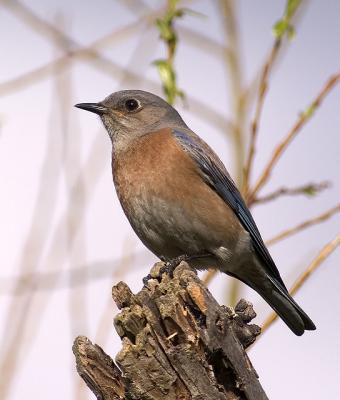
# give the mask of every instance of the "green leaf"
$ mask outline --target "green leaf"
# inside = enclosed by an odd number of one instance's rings
[[[308,196],[315,196],[317,193],[318,192],[313,185],[309,185],[311,186],[307,186],[303,191],[303,193],[307,195]]]
[[[273,31],[274,35],[277,39],[281,39],[284,35],[285,34],[287,34],[288,39],[293,39],[295,36],[295,31],[293,26],[290,22],[296,11],[301,2],[301,0],[287,0],[285,9],[283,17],[278,21],[277,21],[273,27]]]
[[[173,74],[171,66],[170,66],[166,60],[156,60],[154,63],[157,67],[162,81],[165,86],[170,86],[173,80]]]
[[[301,2],[301,0],[288,0],[286,6],[285,17],[289,20],[292,18]]]
[[[158,28],[160,33],[160,36],[163,40],[168,41],[172,40],[173,36],[172,27],[166,23],[165,24],[164,20],[157,19],[156,22]]]
[[[316,107],[314,103],[312,103],[302,114],[303,117],[306,118],[311,118],[313,115],[316,109]]]
[[[295,37],[296,33],[294,27],[292,25],[288,25],[287,30],[287,35],[289,40],[293,40]]]
[[[280,38],[283,36],[286,31],[288,26],[288,22],[287,21],[282,19],[283,20],[279,20],[273,27],[273,32],[275,36],[275,37]]]
[[[156,25],[160,33],[160,37],[166,45],[168,54],[167,59],[156,60],[153,64],[156,65],[162,83],[163,89],[169,103],[173,104],[177,96],[182,98],[184,95],[182,91],[178,89],[176,81],[176,74],[173,65],[177,42],[177,37],[174,25],[175,20],[184,16],[185,14],[194,13],[193,11],[185,8],[176,8],[180,0],[168,0],[167,5],[167,9],[163,17],[156,20]]]

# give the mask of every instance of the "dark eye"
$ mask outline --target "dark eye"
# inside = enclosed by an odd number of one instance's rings
[[[138,100],[134,99],[129,99],[125,102],[125,106],[128,111],[133,111],[137,110],[140,106],[140,104]]]

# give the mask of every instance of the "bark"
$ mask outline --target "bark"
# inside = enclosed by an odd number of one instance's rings
[[[116,330],[122,341],[122,348],[116,357],[116,365],[112,360],[99,346],[93,344],[85,337],[78,337],[73,346],[78,372],[98,399],[109,400],[127,399],[150,400],[215,400],[238,399],[259,400],[268,399],[259,382],[258,377],[245,351],[260,332],[260,327],[248,323],[256,316],[251,304],[242,299],[234,309],[219,305],[188,264],[183,262],[175,269],[173,279],[166,274],[159,274],[162,263],[157,263],[151,271],[151,278],[139,293],[134,295],[126,284],[122,282],[113,287],[112,295],[121,312],[116,316],[114,322]]]

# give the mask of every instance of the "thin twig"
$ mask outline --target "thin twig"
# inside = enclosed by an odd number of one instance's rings
[[[143,79],[143,82],[149,87],[151,91],[158,92],[159,86],[144,76],[118,64],[100,54],[98,50],[104,48],[109,45],[128,39],[137,29],[145,24],[149,27],[153,22],[155,17],[164,9],[164,5],[158,9],[140,17],[128,24],[94,41],[88,46],[83,47],[70,37],[49,22],[42,19],[26,6],[16,1],[15,3],[9,2],[5,2],[9,9],[32,29],[49,39],[59,46],[66,42],[73,50],[62,56],[44,65],[6,82],[0,83],[0,94],[5,95],[26,87],[31,84],[36,83],[48,77],[57,71],[59,72],[68,67],[73,60],[79,60],[89,63],[102,72],[108,74],[110,78],[122,76],[131,80]],[[232,129],[232,123],[208,104],[191,97],[188,94],[187,99],[192,111],[202,118],[206,119],[219,130]],[[196,34],[192,31],[192,35]]]
[[[89,284],[98,281],[106,279],[112,275],[112,271],[119,267],[121,260],[120,258],[114,258],[75,266],[69,270],[59,270],[43,272],[46,267],[42,266],[42,271],[37,271],[12,277],[4,278],[0,279],[0,296],[6,295],[15,296],[22,296],[27,292],[45,292],[61,290]],[[146,249],[135,252],[132,256],[142,265],[149,264],[154,261],[150,253]],[[15,289],[20,288],[20,290]]]
[[[164,43],[166,47],[167,55],[165,59],[159,59],[154,62],[158,70],[164,93],[168,102],[173,105],[177,97],[184,98],[184,92],[177,87],[177,78],[174,63],[178,40],[178,36],[174,26],[175,21],[185,15],[187,9],[176,8],[180,0],[167,0],[167,7],[163,16],[155,21],[160,34],[160,38]]]
[[[332,217],[335,213],[340,212],[340,204],[336,206],[316,217],[303,222],[295,226],[284,231],[270,239],[266,241],[266,246],[270,246],[280,241],[301,231],[313,225],[323,222]],[[217,271],[212,269],[207,271],[206,271],[202,279],[203,282],[208,286],[212,280],[217,273]]]
[[[38,304],[33,303],[35,290],[25,293],[28,298],[33,300],[30,302],[26,302],[24,307],[22,307],[22,314],[17,316],[20,326],[16,326],[15,333],[10,338],[10,342],[2,364],[3,370],[7,378],[3,380],[1,390],[4,395],[9,388],[15,371],[15,367],[18,362],[18,354],[23,349],[22,338],[29,336],[31,341],[37,336],[32,331],[38,329],[41,320],[30,326],[31,331],[30,336],[27,333],[30,317],[38,315],[41,319],[43,315],[43,309],[48,305],[48,299]],[[64,227],[70,219],[72,210],[68,208],[57,224],[52,240],[52,245],[47,257],[46,266],[51,269],[56,269],[62,265],[64,254],[60,252],[60,247],[64,242]],[[87,181],[93,190],[91,193],[95,192],[95,186],[98,181],[98,174],[101,174],[105,165],[105,160],[102,156],[98,158],[98,154],[103,154],[102,149],[102,141],[97,139],[91,149],[90,155],[87,161],[91,168],[82,168],[81,171],[87,170]],[[83,185],[83,171],[75,177],[73,184],[70,188],[70,197],[74,197],[81,189]],[[74,229],[73,235],[69,238],[68,245],[73,247],[76,234],[81,225],[78,223]],[[83,221],[84,208],[80,207],[77,211],[77,215],[79,221]],[[138,46],[133,55],[140,54],[144,54],[144,47]],[[130,76],[130,72],[125,72],[122,68],[122,81]],[[10,326],[13,318],[13,313],[8,313],[11,321],[6,324]],[[53,72],[57,75],[61,70],[58,69]],[[56,281],[51,284],[52,290],[57,282]],[[31,282],[27,282],[30,286],[34,286]],[[23,282],[19,279],[18,284]],[[49,186],[45,184],[44,189]],[[140,63],[136,62],[139,66],[141,68]],[[12,350],[15,345],[15,352]],[[95,178],[95,183],[91,181]],[[5,335],[9,336],[8,331]],[[35,312],[32,312],[33,308]]]
[[[6,338],[1,342],[4,343],[7,338],[8,344],[2,360],[0,369],[2,375],[0,392],[1,394],[0,398],[5,399],[11,384],[13,383],[13,377],[19,366],[19,356],[23,357],[23,350],[27,344],[25,341],[29,340],[29,346],[33,346],[34,342],[37,337],[36,333],[43,318],[43,313],[46,308],[51,297],[45,297],[42,302],[42,297],[34,296],[30,293],[25,293],[25,296],[15,297],[12,302],[19,298],[21,301],[9,308],[4,325],[8,327],[5,332]],[[51,239],[52,244],[46,256],[46,267],[50,270],[56,270],[62,266],[65,259],[64,245],[65,237],[65,226],[68,219],[69,210],[67,208],[57,223]],[[85,167],[82,171],[87,170],[87,181],[92,190],[88,193],[88,197],[95,193],[95,189],[101,175],[106,165],[105,158],[103,158],[103,146],[102,141],[97,138],[92,145],[90,153],[86,160]],[[83,179],[83,172],[80,172],[71,190],[77,193],[79,185],[82,185]],[[51,191],[51,182],[42,186],[45,192]],[[51,163],[51,156],[53,149],[47,154],[49,163]],[[39,264],[30,262],[26,260],[27,267]],[[22,256],[26,257],[31,254],[24,249]],[[36,207],[41,209],[44,202],[39,202]],[[36,219],[34,223],[41,222],[41,214]],[[34,323],[29,323],[38,315],[40,320],[35,320]],[[79,215],[80,220],[84,221],[84,215]],[[28,282],[28,284],[34,286],[37,282]],[[53,129],[51,129],[51,136],[59,136],[54,134]],[[39,262],[42,254],[39,252]],[[17,282],[22,285],[22,280]],[[15,289],[20,292],[20,287]],[[56,285],[55,281],[50,285]],[[15,323],[12,322],[15,316]],[[38,244],[37,249],[41,248]],[[57,199],[57,195],[53,196]]]
[[[139,73],[130,70],[101,55],[97,50],[109,45],[115,43],[117,39],[123,40],[128,38],[133,33],[135,28],[139,27],[144,23],[149,24],[151,17],[155,14],[151,13],[150,15],[141,17],[132,23],[105,36],[95,41],[88,46],[82,47],[72,39],[66,36],[64,32],[58,32],[58,29],[42,19],[36,24],[28,25],[33,28],[36,27],[40,28],[42,24],[46,23],[46,34],[43,36],[53,40],[49,32],[62,35],[55,43],[59,44],[69,40],[70,45],[74,50],[70,51],[66,54],[50,62],[6,82],[0,83],[0,95],[4,96],[9,94],[45,79],[55,72],[60,72],[69,66],[74,60],[86,62],[98,69],[103,73],[106,73],[110,78],[123,76],[131,80],[143,79],[143,83],[148,87],[150,91],[157,92],[159,89],[159,85]],[[205,119],[212,125],[216,127],[219,131],[232,130],[232,123],[225,118],[225,116],[218,112],[210,105],[194,98],[188,95],[187,99],[193,113],[197,114],[199,118]],[[25,18],[23,22],[28,22]],[[40,17],[34,16],[35,19]],[[29,11],[26,8],[25,12]]]
[[[55,119],[56,112],[53,108],[49,119],[50,125],[47,130],[48,134],[43,164],[41,169],[36,201],[34,205],[31,222],[20,257],[19,267],[20,275],[33,274],[38,268],[43,256],[48,236],[47,234],[50,228],[57,205],[58,184],[61,173],[62,160],[61,155],[62,142]],[[35,322],[30,327],[27,323],[32,308],[36,300],[34,291],[26,293],[23,289],[26,283],[18,280],[15,285],[14,291],[21,295],[12,298],[4,318],[4,324],[7,328],[3,333],[1,340],[3,353],[0,365],[1,376],[0,391],[0,398],[6,399],[14,380],[14,376],[17,372],[23,355],[23,349],[29,336],[25,332],[32,327],[36,327],[42,322],[42,315],[34,313]],[[56,74],[55,84],[57,89],[59,78]],[[31,281],[28,285],[35,286],[37,282]],[[60,239],[59,246],[64,245]],[[56,269],[61,267],[60,263]]]
[[[275,26],[281,25],[280,31],[275,30],[274,26],[274,32],[276,32],[276,37],[267,59],[265,62],[262,72],[259,85],[258,96],[256,104],[254,118],[251,124],[251,132],[249,148],[247,159],[245,164],[243,184],[242,189],[243,194],[246,196],[249,189],[249,180],[255,153],[256,140],[258,132],[259,124],[261,118],[264,102],[269,85],[269,78],[281,48],[285,34],[293,31],[291,24],[291,20],[295,15],[301,3],[296,1],[294,6],[290,7],[289,0],[286,3],[285,11],[282,18]]]
[[[64,32],[55,24],[53,24],[42,18],[26,5],[16,0],[7,1],[2,4],[5,7],[30,28],[43,38],[48,39],[54,42],[54,44],[64,50],[66,45],[68,49],[79,50],[83,47]],[[145,6],[144,9],[147,12],[140,16],[139,16],[132,22],[125,25],[94,41],[90,47],[98,49],[129,39],[144,23],[151,25],[157,14],[164,8],[163,6],[155,10],[152,10]]]
[[[250,192],[248,196],[248,203],[251,204],[253,203],[254,199],[259,191],[264,185],[268,180],[273,169],[275,165],[286,149],[289,144],[296,136],[300,131],[306,123],[311,118],[315,111],[321,104],[324,99],[334,87],[340,79],[340,73],[337,73],[329,78],[328,80],[314,100],[305,112],[301,113],[299,117],[285,138],[278,144],[273,153],[272,156],[261,175],[257,181],[254,187]]]
[[[255,151],[256,139],[260,120],[263,108],[265,97],[268,90],[270,73],[272,69],[282,43],[282,38],[277,38],[274,43],[268,58],[264,66],[259,85],[258,98],[256,103],[255,114],[254,118],[251,124],[251,134],[250,139],[249,150],[246,162],[244,171],[243,188],[242,192],[245,194],[247,193],[249,184],[250,174],[252,167]]]
[[[23,338],[30,337],[31,345],[36,336],[35,332],[38,328],[42,318],[44,309],[48,303],[48,298],[43,302],[35,302],[35,291],[25,293],[30,301],[20,302],[20,314],[17,312],[9,312],[6,326],[13,325],[13,314],[18,320],[17,325],[14,325],[14,334],[11,335],[6,331],[9,341],[1,367],[2,372],[5,377],[1,382],[0,392],[4,395],[0,398],[4,398],[12,383],[14,374],[18,363],[19,357],[22,353],[23,343]],[[50,269],[57,268],[61,266],[65,256],[64,252],[61,252],[60,247],[64,245],[65,227],[70,218],[71,209],[67,208],[66,212],[62,216],[59,221],[52,237],[52,245],[50,250],[47,255],[47,259],[46,266]],[[92,147],[87,162],[91,165],[90,172],[87,173],[87,182],[93,190],[91,194],[95,193],[95,186],[99,181],[98,177],[103,172],[105,164],[105,160],[102,156],[98,157],[98,155],[102,155],[102,142],[97,139]],[[75,178],[73,184],[70,188],[70,198],[79,192],[83,186],[83,171],[90,168],[84,168]],[[69,239],[68,246],[74,245],[78,229],[82,226],[79,223],[74,230],[74,234]],[[83,221],[85,209],[82,207],[77,211],[78,221]],[[29,322],[33,315],[38,315],[41,319],[34,324],[29,325]],[[140,53],[144,50],[140,45],[135,51]],[[129,75],[123,72],[123,79]],[[53,72],[57,75],[60,71],[58,69]],[[31,329],[30,335],[26,334],[28,329]],[[43,186],[44,190],[48,185]],[[91,182],[93,178],[96,182]],[[53,287],[56,283],[57,282],[53,282]],[[22,282],[18,280],[18,284]],[[42,204],[39,204],[40,209]],[[33,314],[32,310],[36,311]],[[18,299],[17,296],[14,300]]]
[[[202,278],[202,282],[207,286],[209,285],[214,277],[217,273],[217,270],[213,269],[208,269],[204,274]]]
[[[123,243],[122,251],[122,255],[119,263],[113,271],[111,281],[115,284],[119,281],[124,279],[128,273],[132,271],[134,263],[137,259],[140,264],[140,259],[136,257],[137,252],[135,251],[136,245],[136,241],[130,237],[126,237]],[[111,296],[109,296],[108,301],[100,318],[99,321],[95,337],[95,342],[102,346],[106,345],[107,337],[110,331],[109,326],[112,322],[111,321],[110,315],[115,305]]]
[[[290,290],[290,294],[293,295],[297,292],[311,275],[340,244],[340,234],[338,234],[333,240],[324,246],[317,256],[311,263],[308,267],[299,277],[292,286]],[[261,329],[262,333],[266,331],[272,324],[277,318],[277,314],[273,311],[267,318],[264,322]]]
[[[291,188],[283,187],[278,189],[273,192],[268,194],[261,197],[255,198],[252,204],[261,204],[269,202],[274,200],[282,196],[293,196],[300,195],[313,196],[322,191],[330,187],[330,182],[326,181],[318,183],[312,183],[306,184],[302,186]]]
[[[234,117],[232,133],[232,141],[234,152],[234,176],[237,184],[240,188],[242,184],[245,151],[244,134],[244,130],[246,115],[246,109],[247,99],[243,96],[244,92],[244,85],[242,55],[238,23],[238,5],[232,0],[220,0],[220,12],[223,17],[223,26],[225,31],[225,35],[228,45],[225,52],[225,61],[228,73],[230,89],[229,92],[230,101]],[[230,289],[228,292],[228,304],[236,304],[236,300],[239,298],[241,285],[240,281],[234,280],[230,282]]]
[[[162,8],[143,16],[124,26],[94,41],[89,45],[84,47],[54,25],[36,15],[33,11],[26,6],[17,1],[15,2],[6,2],[5,5],[30,28],[39,34],[44,38],[49,40],[62,49],[66,42],[70,50],[64,55],[48,63],[18,77],[0,84],[0,93],[3,95],[10,93],[17,89],[45,78],[51,74],[57,72],[64,68],[69,66],[70,61],[77,58],[91,63],[102,72],[109,72],[110,75],[119,75],[119,71],[112,71],[115,65],[108,59],[102,56],[98,51],[104,47],[126,40],[142,26],[151,22]],[[124,73],[124,67],[121,72]]]
[[[325,221],[331,217],[338,212],[340,212],[340,204],[339,204],[318,216],[307,220],[295,226],[284,231],[270,239],[266,241],[266,246],[270,246],[305,229],[311,226],[322,222]]]
[[[71,69],[67,69],[56,76],[56,84],[57,90],[51,101],[54,105],[53,113],[59,108],[60,133],[63,138],[63,161],[62,168],[66,189],[67,202],[66,207],[69,210],[65,227],[65,247],[67,260],[69,264],[69,281],[72,288],[68,293],[68,311],[70,331],[73,337],[77,335],[81,330],[83,332],[88,330],[88,305],[87,286],[72,287],[72,281],[73,275],[70,270],[78,264],[86,262],[86,236],[84,224],[82,224],[82,219],[87,207],[86,175],[84,171],[76,190],[72,190],[74,181],[81,166],[81,152],[83,137],[79,124],[75,117],[80,115],[72,112],[73,84]],[[80,400],[86,397],[85,386],[78,386],[76,382],[72,382],[73,395],[72,396],[74,400]],[[60,14],[56,20],[56,25],[66,33],[69,27],[65,22],[65,18]],[[67,41],[62,43],[63,51],[66,53],[70,50]]]
[[[237,5],[232,0],[221,0],[220,5],[224,23],[225,36],[228,42],[228,47],[225,48],[225,56],[226,66],[228,71],[230,88],[229,93],[230,101],[234,118],[232,126],[232,133],[234,152],[234,162],[235,168],[234,175],[236,183],[240,187],[242,183],[244,158],[245,154],[244,133],[244,129],[246,114],[246,108],[247,100],[244,96],[244,83],[242,63],[242,54],[239,35],[237,9]]]
[[[130,250],[135,247],[135,241],[133,241],[128,237],[123,241],[122,255],[119,263],[115,269],[112,269],[112,282],[117,283],[117,281],[123,280],[127,273],[131,272],[135,259],[135,252]],[[110,329],[112,325],[112,316],[113,310],[117,309],[117,308],[111,296],[107,296],[107,301],[103,311],[99,319],[97,326],[97,330],[95,336],[95,343],[103,347],[107,344],[107,340],[110,334]],[[77,394],[79,398],[83,391],[82,389],[87,386],[85,386],[83,380],[77,380]]]
[[[225,58],[225,52],[229,51],[225,45],[218,42],[211,37],[205,36],[202,32],[198,31],[194,31],[194,30],[187,26],[180,25],[177,29],[179,35],[187,45],[200,49],[204,54],[208,54],[213,57],[215,57],[219,60]]]

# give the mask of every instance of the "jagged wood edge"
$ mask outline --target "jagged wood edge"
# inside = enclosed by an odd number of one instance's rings
[[[111,400],[135,398],[144,399],[162,398],[167,399],[164,387],[158,394],[156,386],[162,383],[156,380],[151,385],[149,391],[138,386],[138,379],[131,379],[131,370],[124,365],[124,360],[131,355],[131,350],[136,348],[136,336],[147,328],[148,332],[148,343],[143,343],[143,346],[154,343],[157,355],[166,366],[172,384],[177,378],[184,397],[177,398],[216,399],[267,399],[244,349],[252,343],[260,331],[259,327],[247,324],[256,315],[248,302],[241,300],[234,310],[219,305],[194,272],[186,263],[182,263],[175,271],[173,280],[166,275],[159,277],[159,270],[163,264],[159,263],[150,271],[153,278],[137,295],[133,295],[127,285],[122,282],[113,287],[113,295],[118,307],[123,310],[115,319],[116,330],[122,338],[123,348],[117,355],[116,361],[124,372],[124,377],[117,366],[113,362],[99,347],[83,337],[77,338],[73,349],[76,356],[78,372],[99,400]],[[178,352],[168,342],[176,338],[176,333],[173,337],[170,330],[174,327],[164,325],[164,295],[175,305],[180,297],[187,308],[188,322],[194,326],[206,350],[225,358],[234,380],[231,384],[230,391],[225,381],[223,391],[213,372],[209,375],[199,372],[201,366],[193,354],[194,360],[189,362],[185,351]],[[141,373],[132,356],[132,371],[141,379]],[[197,378],[195,382],[192,377],[195,373],[189,369],[195,368]],[[205,318],[206,327],[201,326],[201,318]],[[210,379],[209,384],[203,380],[206,375]],[[196,310],[188,311],[193,305]],[[130,317],[136,313],[138,318]],[[158,309],[162,309],[163,317]],[[196,313],[196,319],[191,317]]]

